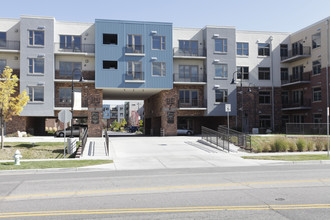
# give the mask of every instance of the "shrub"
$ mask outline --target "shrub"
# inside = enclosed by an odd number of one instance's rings
[[[312,141],[308,141],[307,144],[307,150],[310,151],[314,151],[314,143]]]
[[[269,144],[267,144],[263,145],[262,153],[263,152],[270,152],[271,150],[271,148]]]
[[[323,150],[327,150],[327,141],[324,141],[323,147],[324,145]]]
[[[279,138],[275,140],[273,144],[271,144],[271,150],[274,152],[284,152],[288,150],[288,145],[287,141],[283,138]]]
[[[305,140],[300,138],[301,139],[298,139],[296,143],[297,147],[297,149],[300,153],[301,152],[306,150],[306,141]]]
[[[291,141],[288,141],[288,150],[291,152],[296,152],[297,151],[297,147],[295,143]]]
[[[317,151],[323,151],[324,147],[323,149],[324,145],[320,140],[318,141],[316,141],[315,147]]]

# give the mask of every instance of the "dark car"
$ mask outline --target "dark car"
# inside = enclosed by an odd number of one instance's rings
[[[130,126],[129,128],[128,126],[128,130],[130,133],[134,133],[140,129],[136,126]]]

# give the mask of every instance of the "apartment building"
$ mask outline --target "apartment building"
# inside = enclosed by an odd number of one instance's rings
[[[128,101],[130,102],[125,102],[124,107],[125,105],[125,117],[128,126],[139,126],[139,121],[145,119],[143,118],[144,106],[143,101]]]
[[[144,100],[144,121],[146,135],[159,135],[161,131],[167,135],[176,135],[177,128],[187,128],[199,133],[202,125],[215,129],[218,125],[227,123],[226,104],[231,104],[230,127],[249,132],[281,131],[287,122],[313,122],[317,123],[326,122],[327,90],[326,84],[329,65],[329,47],[328,18],[294,33],[287,33],[238,30],[234,27],[218,26],[206,26],[202,28],[173,28],[171,23],[124,21],[97,19],[92,23],[61,22],[51,17],[23,16],[19,19],[0,19],[0,67],[9,65],[20,78],[20,91],[27,90],[31,99],[20,115],[7,124],[7,133],[23,130],[35,134],[43,134],[45,119],[56,119],[59,111],[74,108],[74,124],[84,120],[88,124],[90,136],[102,136],[102,101],[114,99],[121,100]]]

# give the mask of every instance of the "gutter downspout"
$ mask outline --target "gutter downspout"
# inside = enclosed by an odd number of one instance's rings
[[[326,73],[326,84],[327,98],[326,102],[327,100],[327,155],[329,158],[329,69],[328,71],[329,67],[329,20],[328,18],[326,22],[327,26],[326,30],[327,32],[327,56]]]
[[[275,109],[274,102],[275,104],[274,95],[274,78],[273,61],[273,50],[272,52],[273,46],[272,44],[273,38],[274,37],[270,36],[270,46],[271,62],[271,70],[272,86],[272,132],[274,132],[275,128],[275,111],[274,107]]]

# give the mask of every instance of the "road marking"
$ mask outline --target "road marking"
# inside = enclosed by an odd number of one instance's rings
[[[0,197],[0,200],[23,199],[34,198],[61,196],[86,195],[100,194],[105,193],[131,192],[151,191],[162,190],[185,189],[191,189],[206,188],[219,187],[242,186],[264,185],[277,184],[303,183],[315,183],[330,182],[330,179],[308,179],[304,180],[293,180],[273,181],[251,182],[226,183],[214,184],[192,185],[167,186],[155,187],[128,188],[118,189],[95,190],[87,191],[60,192],[56,193],[31,194],[23,195],[16,195],[4,196]]]
[[[180,212],[197,212],[220,211],[237,211],[260,210],[288,210],[311,209],[330,209],[330,204],[298,204],[296,205],[265,205],[243,206],[216,206],[194,207],[174,207],[152,208],[141,208],[119,209],[102,209],[80,210],[75,210],[53,211],[47,211],[25,212],[18,212],[4,213],[0,213],[0,218],[18,217],[49,216],[72,215],[79,215],[102,214],[117,214],[140,213],[157,213]]]

